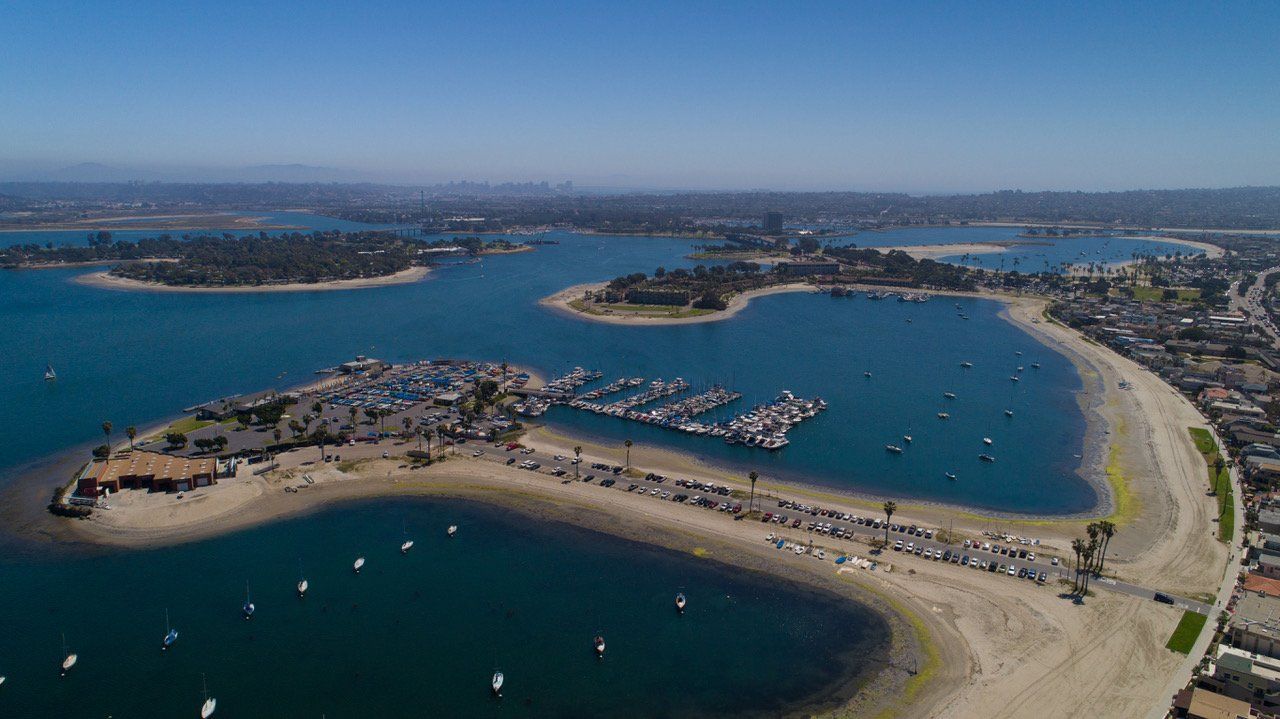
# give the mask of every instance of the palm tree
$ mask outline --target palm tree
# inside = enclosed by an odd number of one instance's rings
[[[1079,593],[1080,575],[1080,560],[1085,548],[1084,540],[1077,538],[1072,540],[1071,547],[1075,554],[1075,577],[1073,583],[1073,593]]]
[[[413,422],[411,418],[407,416],[402,419],[402,424],[404,431],[406,437],[410,436]]]
[[[579,478],[580,463],[582,448],[581,446],[574,446],[573,451],[576,460],[574,464],[575,470],[575,479]],[[504,377],[505,375],[505,366],[504,368]]]
[[[1091,563],[1093,557],[1096,550],[1096,543],[1092,541],[1086,545],[1083,551],[1083,557],[1086,568],[1083,578],[1083,585],[1081,593],[1082,597],[1087,595],[1090,573],[1087,568]]]
[[[279,428],[273,429],[273,435],[274,439],[277,444],[281,441],[282,437],[282,432]]]
[[[1098,542],[1098,538],[1100,534],[1100,525],[1097,523],[1091,523],[1085,528],[1089,538],[1088,545],[1091,547],[1096,548]],[[1087,563],[1086,566],[1086,571],[1093,571],[1092,565]]]
[[[759,476],[757,472],[753,470],[748,475],[751,485],[751,489],[748,512],[749,513],[754,509],[754,494],[756,482]]]
[[[327,419],[321,419],[320,424],[317,430],[318,444],[320,451],[321,461],[323,462],[325,455],[325,441],[327,437],[329,423]]]
[[[1104,565],[1106,552],[1110,541],[1116,530],[1114,523],[1103,519],[1099,524],[1103,540],[1101,551],[1098,564],[1098,572],[1101,573]]]
[[[312,413],[318,417],[323,411],[323,405],[320,401],[315,401],[311,406]]]
[[[627,439],[623,442],[626,449],[626,466],[629,471],[630,468],[630,450],[633,445],[632,439]]]
[[[113,426],[110,421],[104,421],[101,426],[107,440],[107,446],[109,451],[111,444],[111,437]]]
[[[130,425],[126,429],[126,434],[129,440],[130,444],[130,449],[133,449],[134,441],[137,435],[137,430],[135,426]]]
[[[353,406],[349,408],[349,412],[353,436],[355,434],[357,426],[357,418],[358,412],[357,407]]]
[[[885,530],[885,546],[888,546],[889,542],[889,526],[891,518],[896,511],[897,507],[895,502],[891,501],[886,501],[883,505],[883,509],[886,515]]]
[[[508,363],[504,360],[501,364],[502,375],[503,379],[503,392],[506,393],[507,389],[508,375],[508,371],[509,367]]]
[[[438,442],[439,448],[441,452],[441,456],[443,456],[444,446],[444,441],[445,431],[443,425],[438,425],[436,429],[437,434],[438,438]]]

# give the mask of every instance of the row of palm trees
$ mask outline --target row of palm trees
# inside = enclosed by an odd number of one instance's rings
[[[1088,524],[1086,530],[1089,539],[1075,538],[1071,544],[1075,557],[1075,574],[1072,593],[1083,597],[1087,595],[1089,582],[1092,576],[1100,575],[1104,568],[1105,556],[1109,543],[1115,532],[1116,528],[1112,522],[1105,520]]]

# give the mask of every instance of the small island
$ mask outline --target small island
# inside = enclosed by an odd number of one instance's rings
[[[113,265],[109,270],[90,273],[77,279],[83,283],[118,289],[161,289],[213,291],[346,289],[417,281],[426,275],[432,265],[441,259],[530,251],[534,248],[500,239],[486,241],[478,237],[424,240],[390,231],[260,234],[236,237],[230,234],[174,237],[166,235],[134,241],[113,241],[109,232],[91,234],[89,245],[63,247],[23,245],[0,250],[0,267],[7,269],[32,269],[90,265]]]
[[[617,277],[607,282],[572,286],[543,299],[540,304],[567,312],[578,318],[617,324],[681,324],[714,321],[733,316],[746,307],[750,299],[762,295],[802,291],[842,291],[847,285],[872,285],[890,287],[969,292],[976,290],[984,271],[914,257],[903,251],[828,247],[811,254],[795,253],[765,269],[758,262],[736,261],[724,264],[669,270],[659,266],[650,276],[640,272]]]

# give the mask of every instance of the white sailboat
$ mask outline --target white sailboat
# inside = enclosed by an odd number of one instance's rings
[[[242,606],[242,612],[245,620],[251,619],[255,612],[256,608],[250,597],[249,590],[249,585],[246,581],[246,595],[245,600]]]
[[[456,535],[458,529],[457,525],[450,525],[447,530],[447,536],[452,537]]]
[[[361,570],[365,564],[366,560],[363,556],[357,558],[353,564],[353,571],[358,574]]]
[[[599,657],[603,657],[605,650],[605,642],[602,635],[598,635],[594,637],[593,644],[594,650],[598,658]]]
[[[687,604],[687,599],[683,593],[677,593],[675,600],[675,607],[679,613],[683,613]]]
[[[404,536],[404,540],[400,547],[401,554],[407,554],[410,549],[414,546],[414,541],[408,538],[407,533],[407,528],[402,526]]]
[[[74,667],[78,660],[78,654],[68,652],[64,634],[62,638],[62,646],[64,658],[61,664],[61,676],[65,677],[70,670]]]
[[[491,680],[491,688],[493,693],[500,696],[501,690],[505,680],[503,673],[500,671],[495,671]]]
[[[200,713],[201,719],[207,719],[214,714],[216,707],[216,698],[210,697],[207,688],[207,683],[202,673],[202,691],[204,698]]]
[[[47,365],[44,374],[44,379],[47,381],[51,381],[56,380],[57,376],[56,373],[51,365]]]

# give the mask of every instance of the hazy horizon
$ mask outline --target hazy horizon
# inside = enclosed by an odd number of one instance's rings
[[[142,1],[127,8],[98,3],[14,3],[0,11],[0,38],[13,61],[0,65],[0,78],[19,102],[0,115],[0,180],[72,179],[90,169],[115,180],[235,181],[244,179],[432,184],[451,181],[560,182],[622,190],[828,190],[952,194],[1006,189],[1107,191],[1280,185],[1280,96],[1272,43],[1280,27],[1280,6],[1089,7],[914,4],[883,7],[738,5],[731,12],[709,6],[481,5],[450,9],[392,2],[369,7],[319,6],[306,13],[237,3],[195,9]]]

